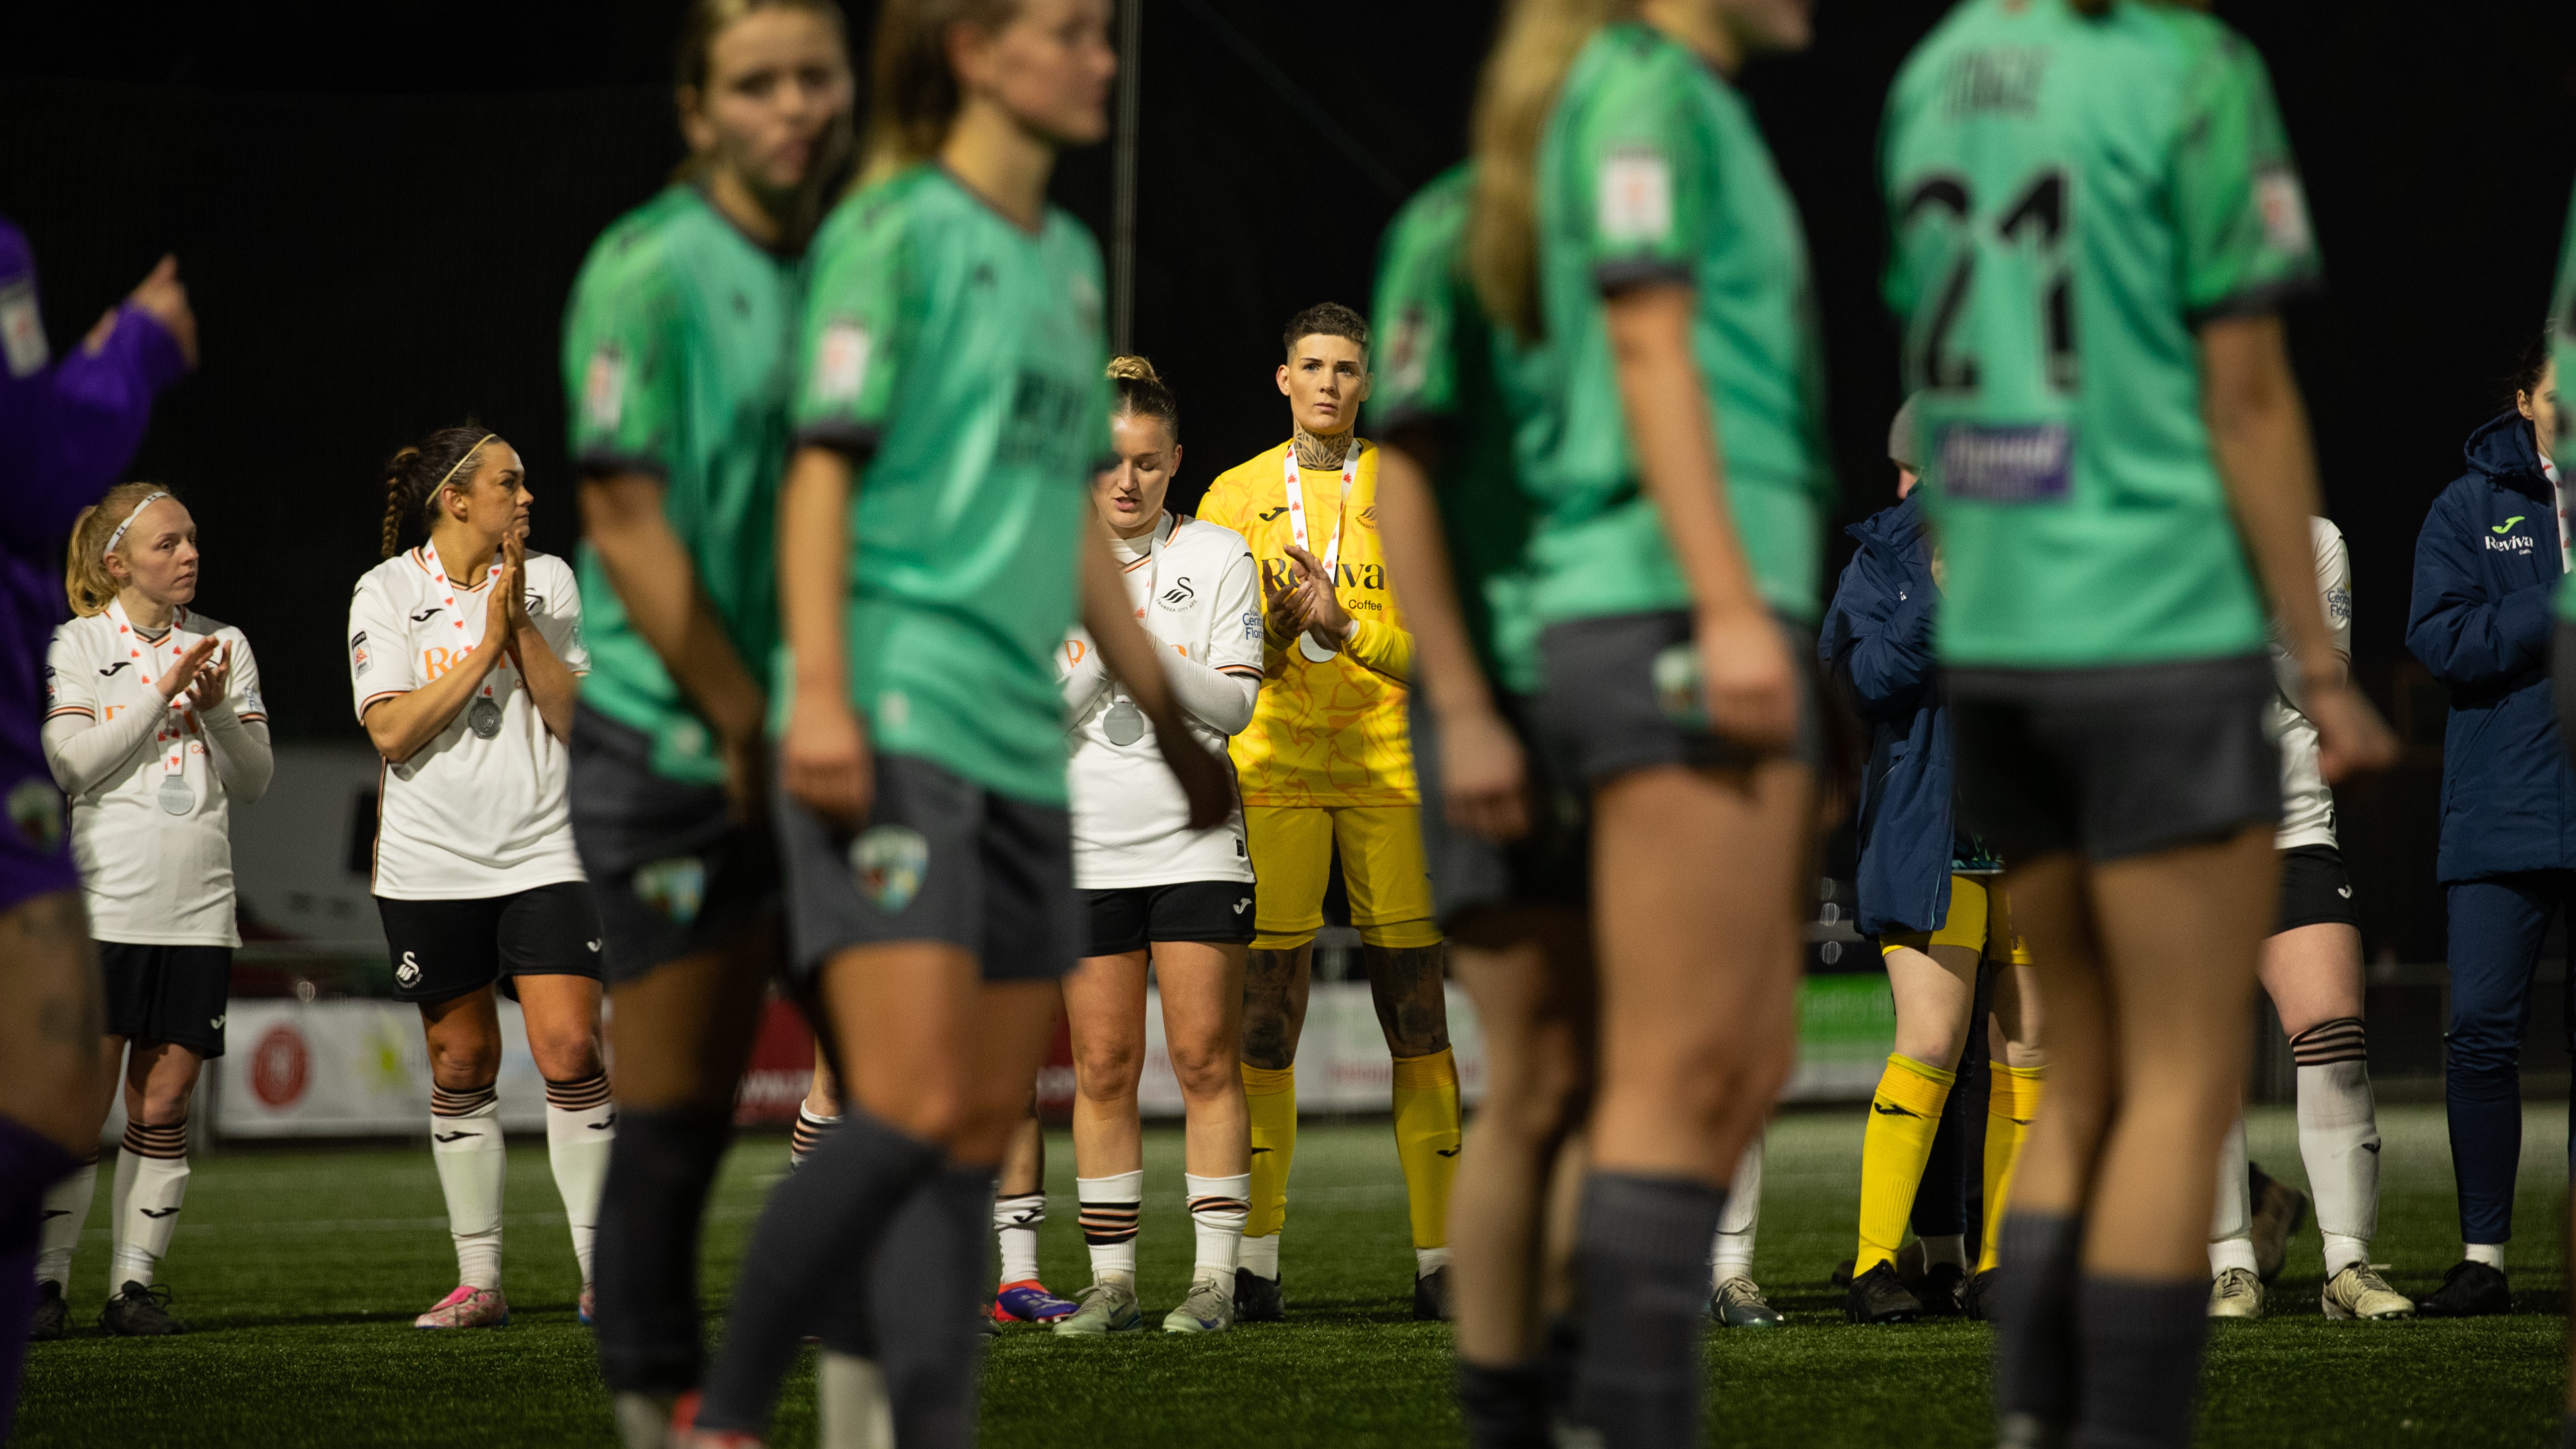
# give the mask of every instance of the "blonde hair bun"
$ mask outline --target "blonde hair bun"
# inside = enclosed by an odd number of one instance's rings
[[[1160,385],[1162,380],[1148,358],[1141,355],[1123,355],[1112,358],[1107,366],[1106,376],[1113,381],[1150,383]]]

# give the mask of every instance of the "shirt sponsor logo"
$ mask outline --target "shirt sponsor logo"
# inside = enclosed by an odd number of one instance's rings
[[[2254,195],[2267,243],[2278,252],[2301,256],[2312,248],[2313,239],[2302,187],[2296,174],[2286,166],[2272,166],[2259,171],[2253,182]]]
[[[1241,616],[1242,637],[1248,640],[1259,637],[1261,630],[1260,615],[1256,612],[1245,612]]]
[[[1661,151],[1649,146],[1631,145],[1613,150],[1604,160],[1597,183],[1596,226],[1604,242],[1633,244],[1662,241],[1672,230],[1671,167]]]
[[[1083,475],[1083,455],[1071,451],[1085,435],[1084,423],[1097,426],[1091,411],[1091,390],[1047,373],[1024,369],[1016,375],[1010,412],[997,447],[997,460],[1008,464],[1059,463],[1067,474]]]
[[[1952,62],[1944,78],[1944,102],[1947,118],[1957,120],[1983,113],[2036,116],[2041,84],[2050,55],[2045,47],[1998,47],[1961,52]]]
[[[900,915],[917,896],[925,878],[928,861],[927,841],[919,831],[902,825],[886,824],[873,827],[853,840],[847,855],[855,883],[872,904],[887,914]]]
[[[816,346],[814,396],[817,402],[846,404],[856,402],[865,381],[873,343],[867,329],[852,319],[827,323]]]
[[[27,278],[0,290],[0,353],[4,351],[11,378],[24,378],[43,368],[50,359],[49,347],[40,316],[33,279]]]
[[[587,365],[584,387],[584,412],[589,427],[595,432],[614,433],[620,425],[626,368],[622,355],[614,345],[603,345],[594,351]]]
[[[1952,423],[1942,426],[1938,453],[1942,485],[1949,497],[1998,505],[2062,501],[2070,489],[2073,433],[2067,425],[2055,423],[2021,426],[1992,426],[1969,423]]]

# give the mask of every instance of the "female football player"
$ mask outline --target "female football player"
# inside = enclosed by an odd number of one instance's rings
[[[459,1265],[459,1285],[414,1321],[426,1330],[500,1325],[508,1318],[499,1276],[505,1155],[496,1088],[501,1052],[496,986],[506,977],[522,1009],[529,1048],[546,1085],[548,1145],[583,1281],[582,1316],[592,1314],[592,1238],[615,1124],[600,1042],[600,920],[575,849],[566,801],[567,753],[580,674],[588,668],[575,575],[559,558],[524,551],[532,497],[518,452],[494,433],[469,425],[438,430],[386,463],[381,563],[361,578],[350,606],[348,645],[355,713],[383,760],[372,880],[400,997],[420,1007],[432,1070],[431,1136]]]
[[[1100,531],[1085,524],[1083,487],[1109,446],[1098,253],[1081,226],[1044,199],[1056,151],[1106,134],[1109,0],[890,0],[880,13],[866,185],[833,212],[814,243],[779,532],[785,704],[776,810],[788,888],[792,970],[814,994],[842,1076],[843,1122],[772,1195],[744,1264],[723,1349],[693,1419],[702,1444],[760,1431],[800,1338],[850,1262],[874,1259],[879,1301],[907,1304],[905,1317],[879,1326],[899,1439],[910,1445],[972,1442],[983,1242],[997,1162],[1025,1110],[1059,997],[1058,982],[1081,952],[1066,808],[1064,710],[1052,664],[1078,611],[1183,784],[1192,829],[1222,823],[1234,800],[1222,767],[1193,740]]]
[[[23,233],[0,218],[0,329],[8,333],[8,366],[0,372],[0,518],[0,804],[11,828],[0,830],[0,1091],[0,1440],[10,1432],[32,1310],[43,1195],[97,1147],[96,1099],[113,1089],[114,1062],[102,1048],[106,1010],[58,790],[43,759],[40,735],[42,658],[59,615],[52,572],[41,560],[110,486],[139,443],[155,397],[197,363],[196,324],[174,260],[167,258],[69,354],[53,360],[42,326],[34,261]]]
[[[1069,725],[1074,875],[1088,914],[1088,947],[1063,986],[1078,1084],[1073,1125],[1081,1219],[1095,1278],[1056,1333],[1079,1336],[1141,1327],[1135,1281],[1135,1240],[1144,1174],[1137,1092],[1145,1051],[1145,994],[1149,964],[1160,993],[1168,1055],[1186,1104],[1185,1190],[1198,1241],[1190,1291],[1162,1322],[1165,1332],[1223,1332],[1235,1323],[1235,1275],[1250,1186],[1248,1119],[1238,1059],[1247,947],[1255,934],[1254,885],[1239,814],[1213,830],[1187,830],[1188,802],[1159,757],[1126,690],[1108,678],[1092,639],[1078,628],[1066,641],[1061,668]],[[1215,750],[1250,721],[1263,672],[1259,582],[1247,542],[1230,528],[1169,513],[1162,502],[1181,461],[1177,401],[1143,357],[1119,357],[1109,367],[1117,392],[1111,420],[1113,466],[1096,476],[1092,501],[1138,618],[1171,655],[1163,665],[1197,743]]]
[[[2330,780],[2388,762],[2394,743],[2344,676],[2317,603],[2306,520],[2319,511],[2310,441],[2275,307],[2318,275],[2302,194],[2259,54],[2216,20],[2183,6],[2107,0],[1977,1],[1954,10],[1905,64],[1887,105],[1883,183],[1897,238],[1889,292],[1905,322],[1904,360],[1926,438],[1922,494],[1944,545],[1942,652],[1970,821],[2007,863],[2013,921],[2037,961],[2050,1038],[2050,1096],[2016,1168],[1993,1302],[1999,1322],[1996,1400],[2004,1443],[2187,1443],[2210,1285],[2205,1249],[2220,1142],[2239,1107],[2257,956],[2277,906],[2278,757],[2262,718],[2277,683],[2264,651],[2268,595]]]
[[[231,952],[238,947],[228,826],[230,802],[255,803],[269,782],[273,764],[256,663],[242,632],[189,609],[199,589],[200,554],[194,521],[181,501],[154,484],[128,482],[82,513],[72,532],[65,587],[75,618],[57,629],[48,660],[49,697],[43,738],[47,762],[70,801],[73,844],[107,987],[108,1053],[125,1059],[126,1127],[114,1180],[110,1296],[101,1320],[113,1334],[162,1335],[185,1331],[153,1289],[155,1267],[167,1251],[190,1174],[185,1144],[189,1106],[204,1061],[223,1053]],[[92,1203],[95,1161],[49,1192],[37,1329],[42,1338],[63,1332],[69,1264]]]
[[[1547,727],[1561,738],[1569,774],[1590,792],[1601,1045],[1579,1254],[1585,1336],[1575,1413],[1610,1445],[1674,1444],[1698,1437],[1699,1299],[1673,1290],[1702,1273],[1730,1179],[1788,1070],[1799,943],[1796,904],[1806,878],[1819,730],[1805,673],[1829,483],[1810,383],[1820,372],[1798,216],[1732,76],[1757,55],[1807,44],[1807,7],[1770,0],[1654,0],[1609,23],[1599,0],[1524,0],[1504,27],[1497,54],[1529,46],[1508,96],[1480,107],[1469,263],[1490,317],[1556,353],[1538,388],[1544,438],[1521,461],[1542,513],[1532,545]]]
[[[696,1253],[706,1194],[732,1132],[733,1101],[768,984],[783,954],[779,872],[768,822],[767,667],[777,641],[775,515],[785,452],[799,265],[829,191],[849,175],[853,84],[839,9],[827,0],[694,0],[683,21],[674,105],[690,153],[673,182],[601,235],[576,282],[565,320],[562,363],[586,539],[580,572],[590,669],[575,718],[569,756],[573,833],[598,903],[616,1057],[619,1130],[598,1231],[601,1365],[629,1443],[661,1443],[677,1396],[697,1387],[701,1364]],[[843,1380],[872,1374],[826,1343],[822,1415],[841,1418]]]

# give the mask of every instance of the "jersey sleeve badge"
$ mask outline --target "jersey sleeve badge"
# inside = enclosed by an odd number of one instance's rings
[[[2312,236],[2303,191],[2296,173],[2283,165],[2263,169],[2254,180],[2255,197],[2266,240],[2275,251],[2292,256],[2305,255],[2312,247]]]
[[[854,320],[843,319],[827,324],[820,335],[815,362],[815,401],[823,403],[851,403],[857,400],[864,384],[873,341],[866,328]]]
[[[367,646],[368,637],[365,631],[359,631],[353,635],[350,644],[353,668],[356,673],[363,674],[371,668],[371,661]]]
[[[1631,143],[1612,150],[1604,159],[1597,182],[1596,225],[1602,241],[1615,244],[1653,243],[1666,239],[1672,229],[1673,219],[1671,168],[1665,156],[1657,148]]]

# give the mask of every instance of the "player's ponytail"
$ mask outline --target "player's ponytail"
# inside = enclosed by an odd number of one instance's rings
[[[1511,0],[1480,79],[1470,125],[1476,174],[1466,245],[1468,272],[1487,313],[1527,342],[1544,336],[1537,284],[1536,152],[1572,61],[1594,32],[1633,8],[1633,0]]]
[[[105,565],[111,540],[147,500],[170,494],[162,485],[145,482],[129,482],[112,487],[97,504],[82,510],[75,519],[67,551],[65,586],[69,606],[77,617],[90,617],[103,613],[120,589]]]
[[[415,530],[420,538],[426,539],[438,492],[472,481],[463,464],[496,434],[471,423],[440,429],[417,445],[400,448],[382,467],[386,499],[380,543],[380,558],[390,558],[407,546]]]
[[[960,24],[988,31],[998,30],[1017,17],[1023,0],[884,0],[874,41],[872,92],[862,182],[877,180],[932,157],[943,143],[963,103],[963,93],[948,59],[948,33]]]
[[[1117,397],[1111,416],[1142,416],[1162,420],[1174,444],[1180,440],[1180,426],[1176,396],[1160,378],[1150,361],[1141,355],[1126,355],[1112,358],[1106,373],[1115,385]]]

